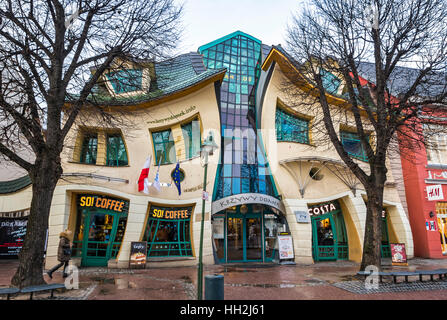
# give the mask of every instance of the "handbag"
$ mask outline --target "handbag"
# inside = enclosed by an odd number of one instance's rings
[[[72,251],[71,248],[64,248],[63,251],[64,255],[69,256],[71,256]]]

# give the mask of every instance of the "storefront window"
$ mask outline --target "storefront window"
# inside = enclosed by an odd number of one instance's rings
[[[270,261],[274,259],[277,249],[277,235],[282,232],[288,232],[287,228],[287,224],[284,217],[273,213],[266,210],[264,213],[264,226],[265,248],[265,257],[266,261]]]
[[[225,259],[225,216],[223,215],[215,215],[212,219],[212,225],[214,244],[214,248],[217,255],[217,258],[221,261]]]
[[[192,211],[192,207],[162,207],[151,205],[143,239],[148,242],[148,257],[153,257],[192,256],[191,238],[190,231],[190,219]]]
[[[78,209],[77,222],[73,244],[72,256],[82,258],[82,266],[106,266],[109,259],[116,258],[122,243],[127,222],[128,202],[124,200],[98,195],[77,195],[77,207]]]
[[[107,137],[107,166],[124,166],[128,165],[128,159],[126,149],[121,134],[117,133],[118,134],[109,134]]]
[[[333,201],[329,202],[310,206],[308,211],[311,218],[312,232],[312,241],[313,257],[315,261],[332,260],[347,260],[349,257],[349,251],[347,234],[343,215],[338,201]]]
[[[442,254],[445,255],[447,254],[447,202],[437,202],[436,205],[436,209],[438,228],[440,235],[440,239]]]

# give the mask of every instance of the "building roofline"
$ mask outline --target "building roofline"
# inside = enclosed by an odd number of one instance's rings
[[[233,38],[233,37],[241,35],[251,39],[252,40],[260,44],[262,44],[262,41],[248,34],[238,30],[232,33],[222,37],[218,39],[206,44],[201,46],[198,48],[198,52],[200,52],[216,45],[226,40]]]

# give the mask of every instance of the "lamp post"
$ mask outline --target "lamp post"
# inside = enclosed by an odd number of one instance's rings
[[[202,205],[201,225],[200,238],[199,258],[198,269],[198,286],[197,299],[202,301],[203,287],[203,265],[202,261],[203,241],[204,226],[205,210],[205,198],[207,177],[208,157],[209,155],[213,155],[214,150],[218,149],[218,145],[214,142],[214,138],[212,132],[210,131],[207,137],[203,143],[201,149],[201,156],[204,160],[204,180],[203,184]]]

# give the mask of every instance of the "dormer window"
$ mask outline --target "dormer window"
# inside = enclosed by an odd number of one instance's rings
[[[106,74],[107,79],[111,84],[115,93],[115,94],[119,94],[128,93],[136,91],[141,91],[143,88],[143,71],[140,69],[125,69],[121,70],[115,71]]]

